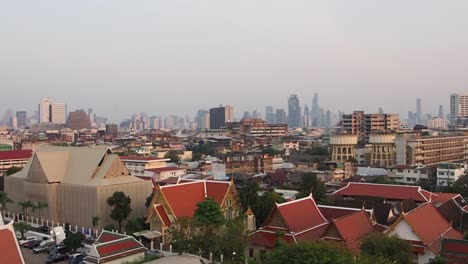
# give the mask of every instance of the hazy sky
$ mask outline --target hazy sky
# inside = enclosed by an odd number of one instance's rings
[[[223,1],[218,0],[178,1],[118,1],[114,0],[46,1],[0,0],[0,114],[10,107],[15,110],[35,110],[41,98],[48,96],[54,101],[68,103],[68,111],[92,107],[98,115],[108,116],[116,122],[137,112],[160,115],[176,114],[193,116],[197,109],[204,109],[221,104],[234,104],[236,115],[241,115],[242,111],[257,109],[263,113],[265,104],[286,108],[288,94],[297,93],[302,103],[310,106],[314,91],[319,93],[321,106],[326,109],[350,111],[359,109],[376,112],[381,105],[386,112],[397,112],[406,115],[408,110],[415,110],[416,97],[422,97],[424,111],[436,114],[439,104],[444,104],[448,113],[449,93],[468,91],[468,1],[422,1],[412,0],[374,1],[325,0],[321,1],[257,1],[253,0]]]

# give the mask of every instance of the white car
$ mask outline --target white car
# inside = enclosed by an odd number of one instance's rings
[[[26,237],[25,239],[21,240],[18,241],[19,245],[23,246],[22,245],[28,242],[36,239],[36,237]]]

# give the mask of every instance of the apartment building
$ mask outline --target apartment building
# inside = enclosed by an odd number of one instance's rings
[[[467,165],[463,163],[443,163],[438,165],[437,170],[437,185],[440,186],[448,186],[455,182],[456,181],[462,176],[466,174],[467,170]]]
[[[266,124],[265,120],[259,119],[242,119],[240,123],[240,127],[239,129],[241,133],[249,134],[253,136],[260,137],[282,137],[287,135],[288,128],[288,124]]]
[[[365,143],[369,141],[369,135],[373,133],[380,132],[394,132],[398,130],[399,126],[399,114],[366,114],[362,111],[355,111],[351,114],[343,114],[343,128],[349,133],[357,135],[359,143]]]
[[[149,177],[145,171],[147,170],[166,167],[166,162],[171,160],[168,158],[147,157],[135,156],[121,156],[120,158],[127,169],[131,175],[135,176],[144,177]]]

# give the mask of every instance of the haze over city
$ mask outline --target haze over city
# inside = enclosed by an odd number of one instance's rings
[[[342,1],[239,1],[230,3],[215,1],[145,1],[136,3],[121,1],[82,1],[73,3],[58,1],[2,1],[0,5],[0,33],[2,37],[0,52],[0,86],[2,91],[0,113],[4,113],[7,109],[35,111],[40,100],[48,96],[57,101],[67,103],[69,111],[92,107],[96,112],[117,122],[137,112],[160,115],[176,114],[193,116],[198,109],[206,109],[222,104],[234,105],[236,117],[241,117],[243,111],[256,109],[263,113],[265,104],[286,109],[289,94],[298,94],[301,106],[310,106],[314,92],[319,93],[321,106],[336,112],[340,110],[349,113],[355,110],[377,112],[380,106],[386,112],[395,112],[405,117],[408,110],[415,111],[416,97],[423,100],[423,112],[436,115],[440,103],[448,110],[449,94],[466,91],[467,76],[468,37],[462,33],[468,27],[467,1],[452,1],[450,5],[439,1],[346,2]]]

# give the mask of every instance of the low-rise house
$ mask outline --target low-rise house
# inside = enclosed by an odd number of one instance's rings
[[[146,157],[134,156],[121,156],[120,158],[125,166],[128,170],[133,176],[140,176],[145,177],[145,170],[151,169],[158,168],[166,167],[166,163],[170,161],[170,159],[168,158]]]
[[[32,150],[9,150],[5,151],[0,151],[0,176],[4,176],[5,172],[12,167],[14,167],[23,168],[31,157],[33,153],[32,154]]]
[[[386,235],[395,235],[411,243],[413,252],[412,259],[412,263],[428,263],[436,257],[440,252],[441,242],[443,238],[459,239],[463,239],[463,235],[458,231],[452,227],[450,223],[442,216],[433,203],[428,202],[407,213],[401,215],[397,221],[387,230]]]
[[[219,204],[224,214],[226,219],[232,219],[238,216],[240,212],[240,203],[235,186],[233,182],[202,180],[195,180],[171,185],[161,186],[157,185],[154,190],[154,194],[146,214],[147,221],[150,225],[151,231],[156,231],[162,233],[162,243],[166,243],[168,236],[168,231],[171,226],[177,223],[178,220],[185,217],[193,218],[197,207],[197,203],[204,201],[207,198],[211,198]]]
[[[437,185],[440,186],[447,186],[451,185],[461,177],[461,176],[466,175],[467,169],[466,165],[462,163],[442,163],[437,166]]]
[[[179,177],[185,174],[186,174],[186,170],[181,168],[175,167],[160,167],[162,168],[157,168],[149,169],[145,170],[144,177],[147,177],[152,179],[154,183],[158,183],[158,182],[166,180],[172,177]]]
[[[140,258],[144,257],[144,253],[147,249],[138,241],[134,237],[126,235],[111,232],[103,230],[95,242],[91,247],[91,249],[88,254],[83,260],[86,264],[96,264],[100,263],[117,264],[139,260]]]
[[[408,184],[414,184],[419,181],[422,180],[428,180],[430,176],[430,170],[428,167],[406,166],[396,166],[388,168],[388,177],[395,180],[396,182]]]

